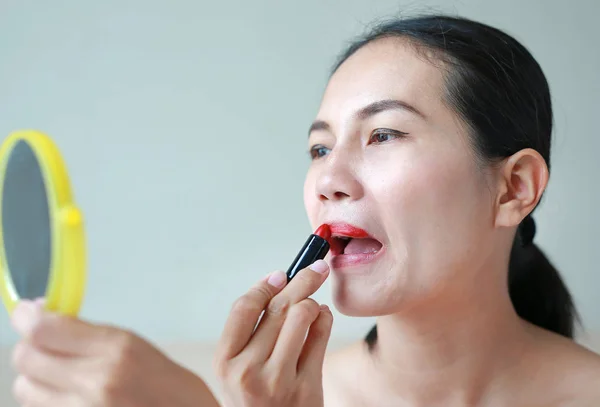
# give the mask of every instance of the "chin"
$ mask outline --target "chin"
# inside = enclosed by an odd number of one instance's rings
[[[382,261],[380,258],[375,264],[359,265],[354,267],[340,268],[332,267],[331,285],[332,291],[332,301],[337,310],[344,315],[355,317],[373,317],[394,314],[406,307],[409,300],[415,293],[411,293],[411,282],[409,270],[405,261],[399,262]]]
[[[364,281],[352,281],[336,279],[333,285],[332,299],[335,307],[343,315],[355,317],[371,317],[392,314],[397,307],[398,297],[394,294],[395,301],[392,301],[389,295],[385,295],[376,285],[370,285]]]

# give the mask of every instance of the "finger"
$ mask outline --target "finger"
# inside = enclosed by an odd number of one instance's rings
[[[319,377],[322,373],[323,365],[327,347],[330,338],[333,322],[333,315],[330,310],[325,304],[320,307],[320,312],[315,322],[311,325],[301,353],[299,357],[297,370],[299,374],[306,374],[310,377]]]
[[[306,299],[292,306],[282,327],[282,328],[272,353],[267,363],[278,367],[277,371],[293,371],[295,375],[299,357],[308,331],[310,327],[320,314],[320,307],[313,299]]]
[[[310,266],[300,271],[275,298],[277,299],[284,297],[292,304],[300,302],[316,292],[322,285],[326,279],[329,273],[329,265],[323,260],[318,260]],[[271,306],[273,310],[277,310],[278,305],[276,301],[272,301],[273,305]],[[281,300],[284,302],[287,300]]]
[[[49,387],[59,390],[67,390],[73,388],[76,378],[80,375],[76,359],[69,358],[58,355],[45,352],[33,346],[31,343],[22,341],[17,344],[12,355],[12,362],[16,371],[32,380]]]
[[[224,360],[228,360],[234,357],[244,349],[252,335],[259,319],[262,313],[273,297],[286,285],[287,279],[285,275],[282,271],[277,271],[261,281],[253,287],[245,294],[236,300],[231,310],[222,333],[219,343],[218,357]]]
[[[324,283],[329,271],[329,267],[324,260],[319,260],[307,268],[300,271],[286,287],[270,301],[264,316],[249,344],[247,349],[262,360],[266,360],[270,355],[275,345],[277,338],[287,316],[288,311],[295,304],[304,300],[315,292]]]
[[[73,401],[71,396],[59,392],[51,388],[37,382],[23,375],[18,376],[13,384],[13,395],[15,399],[20,405],[28,407],[46,407],[55,406],[68,407],[77,405]]]
[[[93,325],[74,318],[50,313],[43,311],[41,304],[22,300],[15,309],[11,317],[11,321],[16,331],[35,346],[56,353],[72,356],[88,356],[102,354],[109,338],[114,333],[115,329],[110,327]]]

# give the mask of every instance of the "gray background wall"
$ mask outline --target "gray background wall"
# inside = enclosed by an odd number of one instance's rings
[[[0,136],[22,127],[42,129],[55,137],[68,163],[78,202],[85,211],[89,253],[89,282],[83,318],[124,326],[158,342],[216,340],[232,301],[265,273],[278,268],[286,268],[310,230],[302,204],[302,183],[309,159],[305,153],[307,127],[317,110],[329,67],[342,45],[374,18],[401,11],[405,13],[434,10],[458,13],[496,25],[515,35],[531,49],[547,73],[554,96],[557,128],[551,186],[538,214],[539,242],[564,274],[589,330],[600,331],[600,271],[599,161],[600,139],[597,122],[600,106],[600,52],[597,25],[600,3],[595,0],[428,1],[424,2],[327,0],[281,1],[48,1],[0,0]],[[333,331],[336,339],[362,336],[372,320],[338,317]],[[0,345],[11,346],[16,340],[5,312],[0,312]],[[326,285],[315,297],[327,302],[330,296]]]

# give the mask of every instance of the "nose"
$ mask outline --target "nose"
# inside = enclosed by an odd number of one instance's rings
[[[323,201],[358,200],[364,195],[363,187],[356,175],[356,169],[357,165],[352,165],[353,160],[348,157],[337,155],[332,152],[326,159],[326,161],[319,170],[316,181],[316,193],[318,200]]]

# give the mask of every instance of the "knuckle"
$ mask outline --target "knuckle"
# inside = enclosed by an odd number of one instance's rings
[[[244,389],[253,388],[256,380],[256,370],[254,366],[250,365],[238,371],[239,373],[236,378],[236,382]]]
[[[99,372],[99,373],[83,376],[83,375],[76,377],[74,383],[73,383],[85,399],[91,403],[90,405],[106,406],[111,405],[114,401],[114,396],[116,393],[116,383],[118,383],[118,379],[112,377],[111,373]]]
[[[213,369],[218,379],[222,381],[226,380],[230,371],[228,362],[220,357],[217,357],[213,359]]]
[[[23,342],[19,342],[15,347],[12,353],[11,361],[13,366],[17,372],[22,372],[25,370],[26,362],[28,355],[28,347]]]
[[[333,323],[334,318],[332,313],[330,312],[324,312],[322,315],[323,320],[324,322],[323,323],[324,329],[329,330],[331,327]]]
[[[318,321],[318,323],[314,325],[314,331],[313,335],[315,335],[316,339],[321,340],[327,340],[331,334],[331,330],[333,323],[333,317],[330,313],[329,315],[324,314],[320,317],[324,319]]]
[[[128,382],[133,378],[125,373],[118,361],[113,363],[103,373],[89,377],[80,385],[86,389],[91,396],[91,399],[95,401],[95,405],[103,406],[114,405],[126,405],[125,398],[128,393],[124,389],[132,383]]]
[[[268,395],[272,399],[276,399],[283,396],[290,391],[295,392],[295,385],[299,378],[295,368],[295,363],[290,364],[290,360],[271,360],[264,365],[264,369],[262,376],[264,390],[264,394]],[[275,403],[272,405],[286,405],[288,404]]]
[[[249,292],[235,301],[232,306],[231,313],[234,314],[238,314],[243,316],[246,315],[253,314],[260,310],[260,306],[257,300],[252,297]]]
[[[119,395],[120,383],[127,381],[130,377],[131,369],[136,366],[136,354],[138,350],[139,342],[138,337],[127,331],[109,328],[104,334],[111,346],[107,347],[106,357],[102,361],[103,368],[98,373],[81,385],[93,393],[96,391],[99,393],[97,397],[113,400]]]
[[[317,287],[321,282],[321,276],[313,271],[309,268],[307,268],[298,274],[296,278],[303,286],[313,287]]]
[[[250,289],[248,293],[249,296],[255,299],[254,301],[260,304],[265,304],[269,302],[273,296],[270,290],[266,284],[258,284]]]
[[[273,374],[269,376],[268,380],[266,382],[266,394],[271,395],[275,395],[281,392],[281,390],[287,388],[287,384],[286,377],[282,372],[278,372],[277,374]]]
[[[113,346],[115,359],[119,364],[126,363],[132,359],[137,345],[137,338],[134,334],[127,331],[121,330],[112,330],[111,335],[112,333],[113,338],[114,348]]]
[[[13,396],[18,403],[23,405],[27,405],[28,399],[27,380],[25,376],[20,375],[14,380],[12,387],[12,392]]]
[[[95,394],[93,398],[95,401],[95,405],[103,406],[114,405],[121,405],[125,404],[123,398],[124,392],[123,392],[118,380],[109,376],[106,377],[106,378],[95,385]]]
[[[313,312],[317,314],[320,312],[320,306],[314,299],[310,298],[307,298],[300,302],[303,304]]]
[[[305,397],[310,394],[314,393],[315,383],[311,381],[305,380],[301,380],[298,384],[297,390],[300,397]],[[315,378],[313,379],[317,379],[319,378]]]
[[[252,389],[256,387],[257,381],[259,374],[259,366],[254,363],[246,362],[234,369],[230,370],[228,377],[229,383],[244,390]]]
[[[60,318],[55,317],[53,318],[45,318],[41,319],[35,323],[30,332],[29,339],[33,344],[38,344],[43,343],[43,341],[56,326],[60,324]]]
[[[306,299],[293,306],[291,313],[293,314],[293,317],[303,323],[310,323],[316,319],[320,312],[320,308],[318,304],[314,300],[310,299]]]
[[[287,297],[283,296],[278,296],[272,300],[268,303],[267,310],[268,314],[275,316],[281,316],[287,314],[291,307],[290,301]]]

